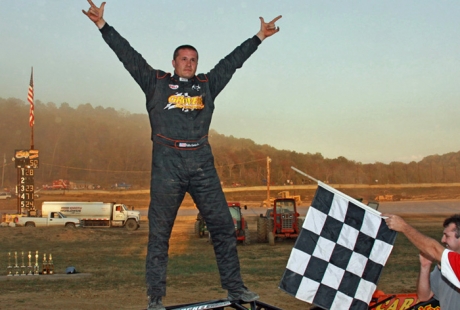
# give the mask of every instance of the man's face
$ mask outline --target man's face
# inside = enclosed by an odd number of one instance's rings
[[[456,237],[456,226],[454,223],[450,223],[444,230],[443,232],[443,236],[441,240],[441,241],[446,247],[447,248],[453,251],[460,253],[460,239]]]
[[[193,50],[189,49],[180,49],[176,58],[172,62],[173,67],[176,74],[180,77],[186,78],[188,79],[194,77],[197,69],[198,61],[198,57],[197,53]]]

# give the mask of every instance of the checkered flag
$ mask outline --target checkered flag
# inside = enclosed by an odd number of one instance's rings
[[[326,309],[335,310],[351,309],[360,310],[366,310],[374,292],[382,270],[391,252],[397,233],[389,229],[379,212],[338,191],[323,183],[319,182],[315,196],[309,209],[301,231],[292,251],[285,271],[280,283],[280,288],[299,299]]]

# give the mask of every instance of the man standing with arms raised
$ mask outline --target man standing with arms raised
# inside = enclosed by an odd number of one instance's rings
[[[234,226],[214,164],[214,160],[208,140],[208,133],[214,107],[214,100],[227,84],[233,75],[254,52],[263,40],[280,31],[274,23],[282,17],[280,15],[267,24],[260,18],[261,25],[260,30],[256,35],[245,41],[215,66],[209,73],[196,75],[198,60],[198,51],[191,45],[181,45],[174,51],[172,63],[174,70],[173,74],[152,68],[140,54],[112,27],[103,19],[105,2],[98,7],[89,0],[90,9],[83,12],[100,30],[104,39],[144,92],[152,130],[153,147],[149,215],[149,238],[146,265],[147,294],[149,297],[148,310],[165,310],[161,299],[166,293],[166,273],[168,258],[169,239],[177,212],[186,192],[190,194],[206,222],[211,235],[221,280],[222,287],[228,291],[228,300],[255,301],[259,296],[246,288],[241,278]]]

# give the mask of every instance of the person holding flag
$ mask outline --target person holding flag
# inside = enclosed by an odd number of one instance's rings
[[[460,289],[460,254],[456,252],[446,248],[434,239],[423,234],[407,223],[401,217],[391,214],[382,214],[388,227],[395,231],[403,233],[414,246],[418,248],[425,257],[433,261],[435,260],[441,263],[441,272],[444,277],[456,287]]]

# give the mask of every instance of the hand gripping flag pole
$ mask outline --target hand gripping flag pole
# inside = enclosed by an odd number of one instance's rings
[[[325,309],[336,310],[350,309],[359,310],[367,310],[382,270],[391,252],[397,233],[389,229],[379,212],[304,173],[296,168],[290,168],[317,182],[318,187],[311,205],[308,211],[300,233],[292,250],[284,273],[279,286],[283,290],[297,298]]]

